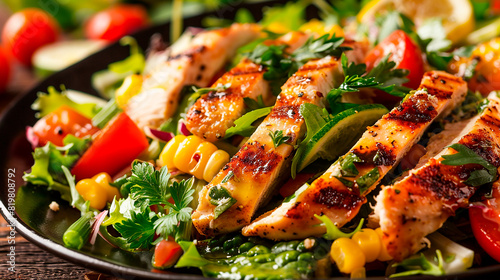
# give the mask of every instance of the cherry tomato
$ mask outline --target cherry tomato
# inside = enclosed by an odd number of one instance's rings
[[[148,18],[147,11],[143,7],[139,5],[122,4],[111,7],[92,16],[87,22],[85,26],[85,33],[87,38],[92,39],[98,39],[110,41],[115,41],[126,35],[130,34],[148,25]]]
[[[495,183],[493,186],[493,198],[485,201],[486,208],[474,207],[469,207],[469,213],[470,221],[473,233],[478,243],[492,258],[499,262],[500,262],[500,192],[498,187]]]
[[[96,133],[96,132],[100,130],[92,125],[92,121],[75,110],[63,104],[62,106],[37,121],[33,128],[33,132],[39,139],[39,145],[44,146],[48,141],[58,146],[63,146],[63,140],[66,135],[71,134],[80,138]]]
[[[56,41],[59,35],[59,27],[53,17],[41,9],[33,8],[27,8],[12,15],[6,22],[2,32],[2,41],[7,50],[20,62],[28,67],[32,65],[31,59],[34,52],[39,48],[43,46]]]
[[[147,148],[149,144],[147,139],[143,132],[137,126],[125,113],[121,113],[106,125],[93,142],[89,149],[85,152],[72,169],[72,173],[79,180],[92,177],[101,172],[106,172],[112,176],[123,169],[127,165],[131,163],[139,154]]]
[[[484,96],[488,95],[491,91],[500,90],[500,70],[498,66],[500,63],[500,38],[496,38],[489,41],[479,44],[472,53],[469,63],[476,61],[477,63],[474,74],[468,83],[469,89],[473,91],[478,91]]]
[[[415,89],[419,86],[424,73],[424,64],[421,52],[419,48],[405,32],[401,30],[396,30],[371,50],[366,57],[365,60],[368,72],[370,70],[382,60],[386,55],[391,54],[389,59],[395,62],[398,69],[408,69],[411,73],[406,77],[410,80],[404,85],[410,88]]]
[[[4,48],[0,47],[0,93],[5,92],[6,89],[9,81],[10,80],[11,70],[10,60],[9,57]]]
[[[180,257],[182,255],[183,251],[180,245],[174,241],[169,239],[170,240],[163,240],[158,243],[155,248],[154,256],[153,261],[153,266],[159,268],[167,268],[173,266],[177,261]]]

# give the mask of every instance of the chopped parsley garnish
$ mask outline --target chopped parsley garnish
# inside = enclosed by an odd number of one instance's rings
[[[269,136],[271,137],[274,147],[277,148],[282,144],[284,144],[288,142],[291,138],[290,136],[286,136],[284,135],[282,130],[279,130],[275,131],[269,131]]]
[[[390,55],[385,56],[376,66],[367,73],[366,72],[366,64],[361,64],[349,63],[346,55],[342,53],[341,61],[345,78],[343,83],[337,88],[333,89],[328,93],[327,98],[333,115],[353,106],[350,104],[341,103],[340,100],[344,93],[353,92],[357,92],[363,88],[372,88],[382,90],[394,96],[403,97],[411,90],[401,85],[409,80],[405,77],[410,73],[407,69],[396,69],[396,63],[388,60]]]
[[[356,182],[359,188],[360,193],[361,195],[369,188],[378,180],[380,176],[379,171],[377,167],[375,167],[372,169],[364,175],[363,175],[356,179]]]
[[[222,183],[226,183],[234,176],[234,172],[232,170],[228,172],[226,176],[225,176],[221,182]]]
[[[444,160],[441,162],[446,165],[457,166],[468,164],[478,164],[485,168],[485,169],[476,170],[472,171],[469,178],[464,182],[474,187],[482,185],[493,182],[497,179],[497,168],[472,150],[461,144],[456,143],[449,146],[451,148],[457,151],[457,153],[449,155],[443,155]]]
[[[342,47],[341,45],[344,41],[344,37],[336,37],[329,34],[326,34],[316,39],[312,37],[307,40],[305,44],[290,54],[285,51],[287,45],[273,45],[267,46],[263,44],[257,45],[252,52],[245,54],[249,59],[256,63],[266,67],[267,71],[264,75],[265,79],[271,82],[271,86],[273,93],[278,94],[281,85],[301,67],[308,61],[312,59],[321,58],[329,55],[334,56],[339,56],[343,52],[351,49],[348,47]]]
[[[354,177],[359,174],[359,172],[356,167],[354,163],[358,162],[362,162],[362,161],[357,155],[353,153],[350,153],[344,157],[340,162],[341,172],[342,176],[347,177]]]
[[[127,182],[123,184],[121,188],[130,189],[129,198],[119,201],[123,204],[118,205],[122,207],[124,202],[131,200],[129,204],[135,205],[124,208],[129,209],[127,214],[119,210],[120,214],[113,211],[115,221],[112,225],[130,245],[130,249],[148,249],[156,242],[162,239],[166,239],[170,236],[175,237],[175,240],[189,240],[191,233],[190,234],[191,215],[192,209],[190,205],[193,199],[194,190],[193,185],[194,179],[184,180],[180,181],[170,180],[170,175],[166,166],[159,170],[155,170],[154,166],[146,162],[141,162],[137,161],[133,163],[131,176],[126,178]],[[158,213],[150,211],[150,206],[157,205]],[[156,233],[160,239],[153,240]]]
[[[216,186],[211,187],[209,191],[210,202],[212,205],[216,205],[215,209],[214,210],[214,219],[216,219],[223,213],[233,205],[237,202],[237,200],[233,198],[227,189],[221,186],[216,185]]]

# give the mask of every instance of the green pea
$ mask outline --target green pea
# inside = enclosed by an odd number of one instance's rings
[[[248,251],[255,246],[255,244],[251,242],[246,242],[242,244],[239,247],[239,254],[244,253]]]
[[[254,256],[262,254],[270,253],[270,249],[262,245],[257,245],[253,247],[245,254],[248,256]]]
[[[313,260],[313,254],[310,252],[304,252],[306,253],[302,253],[298,256],[297,260],[300,260],[309,261]]]
[[[285,252],[279,253],[275,259],[276,264],[281,267],[285,266],[288,263],[297,260],[297,259],[300,254],[300,252],[296,251],[287,251]]]

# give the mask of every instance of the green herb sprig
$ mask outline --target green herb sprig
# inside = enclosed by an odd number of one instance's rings
[[[446,165],[456,166],[468,164],[478,164],[485,168],[485,169],[476,170],[472,171],[469,178],[464,182],[472,186],[478,186],[493,182],[497,179],[497,168],[482,157],[477,154],[472,150],[461,144],[456,143],[449,146],[451,148],[457,151],[458,153],[447,155],[441,156],[445,159],[441,162]]]

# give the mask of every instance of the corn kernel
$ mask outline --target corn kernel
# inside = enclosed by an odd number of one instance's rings
[[[213,153],[208,162],[204,171],[203,175],[203,179],[208,182],[210,182],[220,170],[228,161],[229,163],[229,154],[223,150],[217,150],[217,151]]]
[[[106,191],[107,195],[107,202],[112,202],[114,198],[119,199],[121,196],[119,191],[117,188],[110,185],[110,182],[112,182],[112,179],[109,174],[105,172],[102,172],[91,178]]]
[[[359,246],[363,252],[365,256],[367,263],[375,261],[379,255],[381,251],[381,242],[379,237],[375,230],[367,228],[365,228],[360,231],[356,232],[352,237],[352,238]]]
[[[166,166],[169,168],[167,169],[172,169],[176,167],[174,163],[174,157],[179,147],[180,143],[182,143],[186,138],[186,136],[182,135],[177,135],[167,143],[160,154],[159,158],[161,163],[161,166]]]
[[[209,142],[202,142],[197,148],[197,149],[193,155],[189,164],[189,173],[193,175],[199,179],[203,179],[203,174],[209,160],[212,154],[216,152],[219,149],[215,145]]]
[[[365,266],[365,256],[356,242],[351,239],[347,238],[337,238],[333,243],[331,247],[330,256],[331,260],[336,264],[340,272],[348,274],[357,270]]]
[[[195,135],[191,135],[186,137],[186,139],[180,143],[178,148],[175,154],[173,161],[176,168],[186,173],[189,173],[189,163],[197,148],[203,141],[203,139]]]

